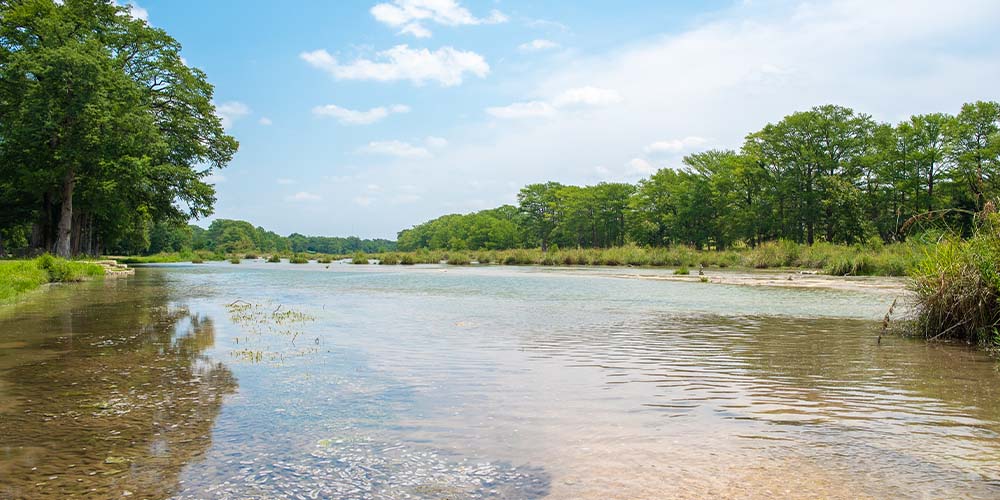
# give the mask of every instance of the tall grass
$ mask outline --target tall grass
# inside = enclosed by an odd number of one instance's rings
[[[35,289],[46,283],[57,282],[74,282],[103,277],[104,269],[99,265],[86,262],[65,260],[47,254],[32,260],[0,261],[0,303],[9,302],[22,294]]]
[[[943,242],[932,249],[913,271],[912,287],[916,294],[917,314],[917,332],[930,340],[946,339],[959,340],[991,347],[1000,347],[1000,216],[989,213],[973,238],[965,240],[955,238]]]
[[[358,252],[353,255],[351,262],[353,264],[362,265],[369,264],[369,260],[366,254],[362,252]]]
[[[888,245],[873,242],[865,245],[838,245],[820,242],[810,246],[788,241],[773,241],[753,247],[721,251],[699,250],[686,246],[658,247],[643,247],[631,245],[602,249],[553,249],[547,252],[536,249],[483,250],[457,256],[456,252],[421,250],[393,255],[400,259],[409,258],[414,263],[435,263],[467,258],[480,264],[564,266],[594,266],[677,267],[698,268],[702,267],[760,269],[802,268],[818,270],[828,274],[844,276],[876,275],[887,276],[904,276],[924,254],[928,244],[911,242]]]

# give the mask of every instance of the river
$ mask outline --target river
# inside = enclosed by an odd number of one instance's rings
[[[620,269],[560,269],[535,267],[361,266],[342,263],[295,265],[246,262],[144,266],[131,278],[53,287],[0,310],[0,498],[132,497],[137,498],[777,498],[997,498],[1000,492],[1000,364],[974,349],[887,337],[876,343],[880,319],[896,296],[884,290],[762,287],[635,278]]]

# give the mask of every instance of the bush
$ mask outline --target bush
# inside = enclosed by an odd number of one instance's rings
[[[415,261],[414,257],[410,254],[403,254],[399,259],[399,264],[402,265],[414,265]]]
[[[690,269],[685,265],[676,268],[673,272],[676,275],[690,275]]]
[[[1000,344],[1000,259],[1000,235],[997,231],[1000,225],[994,214],[991,224],[979,230],[978,234],[968,240],[953,239],[940,244],[915,268],[911,283],[917,297],[918,328],[921,335],[929,339],[956,339],[995,347]]]
[[[267,260],[268,263],[279,263],[281,262],[281,258],[277,255],[271,255]]]
[[[195,256],[191,258],[190,262],[193,264],[200,264],[204,263],[204,260],[201,258],[197,256]]]
[[[246,259],[254,260],[258,259],[258,256],[256,254],[252,253],[248,253],[243,257]]]
[[[239,264],[241,263],[241,259],[238,257],[233,257],[229,259],[229,262],[232,264]]]
[[[464,254],[456,254],[454,253],[449,255],[447,260],[447,264],[452,265],[467,265],[471,264],[471,260]]]
[[[288,260],[292,264],[306,264],[310,261],[306,257],[299,255],[294,255]]]
[[[369,260],[364,252],[356,252],[352,258],[351,263],[359,265],[369,264]]]
[[[47,272],[50,282],[69,282],[82,281],[89,278],[104,276],[104,271],[102,267],[95,264],[84,262],[71,261],[55,257],[49,254],[45,254],[35,259],[35,265],[39,268]]]
[[[383,254],[380,258],[378,263],[381,265],[395,265],[399,264],[399,259],[398,255],[394,254]]]

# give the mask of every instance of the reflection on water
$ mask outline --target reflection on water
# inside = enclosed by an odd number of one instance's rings
[[[169,305],[164,290],[154,285],[136,290],[129,286],[87,284],[86,293],[104,297],[94,301],[66,296],[63,289],[37,303],[23,305],[3,322],[3,341],[21,340],[25,344],[2,352],[2,413],[0,417],[0,496],[63,498],[76,495],[108,497],[126,494],[158,498],[171,495],[182,466],[204,453],[211,446],[211,429],[225,396],[236,388],[230,370],[201,354],[214,344],[215,332],[212,320]]]
[[[823,290],[792,290],[621,278],[620,272],[535,269],[246,264],[142,268],[133,280],[53,290],[0,315],[0,496],[61,497],[97,489],[98,497],[130,493],[151,498],[640,498],[768,497],[831,498],[994,498],[1000,495],[1000,379],[996,362],[970,349],[889,338],[875,344],[877,321],[894,298],[890,294]]]

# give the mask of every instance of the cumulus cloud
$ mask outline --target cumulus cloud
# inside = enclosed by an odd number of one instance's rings
[[[506,106],[486,108],[486,112],[494,117],[508,119],[546,117],[553,117],[560,108],[602,107],[620,103],[623,99],[619,93],[614,90],[588,86],[586,87],[572,88],[562,92],[549,101],[533,101],[517,102]]]
[[[423,147],[416,146],[408,142],[396,140],[388,141],[374,141],[362,148],[362,152],[390,156],[407,159],[417,159],[428,158],[432,156],[429,150]]]
[[[217,172],[213,172],[203,178],[202,177],[202,181],[208,184],[213,184],[213,185],[222,183],[226,182],[227,178],[222,174]]]
[[[448,141],[444,138],[432,136],[429,136],[424,140],[428,147],[436,149],[442,148],[448,146]]]
[[[699,147],[705,145],[709,140],[696,136],[689,136],[679,139],[673,139],[656,141],[648,145],[643,149],[647,153],[677,153],[682,151]]]
[[[587,87],[573,88],[565,91],[553,99],[553,105],[557,107],[562,107],[582,105],[589,106],[606,106],[616,104],[622,102],[623,98],[616,90],[586,86]]]
[[[530,118],[539,117],[549,117],[555,114],[555,107],[546,102],[540,101],[530,101],[526,102],[519,102],[504,106],[486,108],[486,112],[495,117],[505,119]]]
[[[536,52],[558,48],[560,44],[546,39],[537,39],[518,45],[519,50],[526,52]]]
[[[267,117],[262,117],[258,120],[258,124],[262,125],[263,126],[269,126],[273,124],[272,120]]]
[[[626,164],[633,174],[648,175],[656,172],[657,168],[653,166],[650,162],[642,158],[633,158]]]
[[[321,201],[322,197],[316,194],[304,191],[301,191],[287,197],[286,196],[286,201],[295,202],[314,202]]]
[[[328,105],[314,107],[311,112],[315,115],[320,116],[332,117],[338,120],[341,124],[358,125],[368,125],[379,121],[394,113],[406,113],[410,111],[409,106],[403,105],[396,105],[389,107],[377,107],[364,111],[353,110],[330,104]]]
[[[229,128],[238,120],[250,114],[251,110],[246,104],[238,101],[228,101],[216,105],[216,113],[219,117],[224,128]]]
[[[492,10],[488,16],[484,18],[476,17],[467,9],[454,0],[392,0],[391,2],[379,3],[371,8],[370,12],[376,20],[391,27],[400,29],[399,34],[409,34],[423,39],[432,35],[431,31],[424,26],[427,21],[442,25],[452,26],[491,24],[502,23],[508,20],[507,16],[497,10]]]
[[[412,49],[404,44],[377,53],[373,59],[358,59],[350,63],[342,64],[324,49],[301,53],[300,58],[312,66],[328,73],[338,80],[363,80],[386,81],[408,80],[417,85],[421,85],[428,81],[435,81],[444,86],[453,86],[461,84],[467,73],[483,79],[491,70],[483,57],[475,52],[458,50],[449,46],[443,47],[433,51],[426,49]]]

